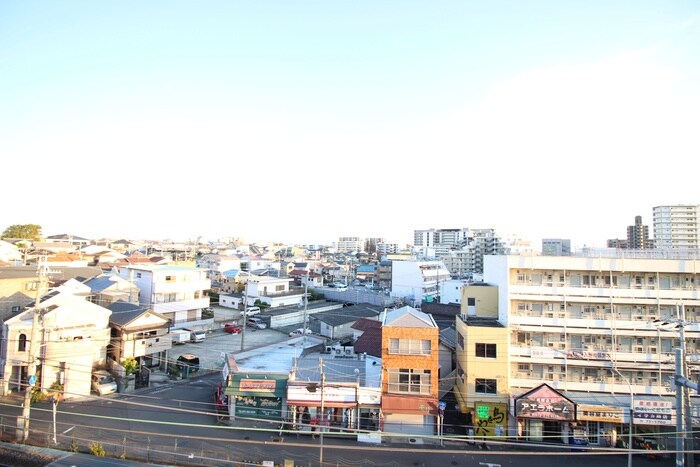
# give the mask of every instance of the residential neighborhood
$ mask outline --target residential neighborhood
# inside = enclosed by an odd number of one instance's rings
[[[631,438],[651,440],[660,449],[673,449],[680,426],[688,447],[693,445],[700,421],[697,383],[700,372],[700,257],[694,248],[622,248],[549,254],[511,253],[503,242],[497,251],[473,251],[480,256],[467,273],[423,249],[379,256],[365,253],[271,248],[260,245],[199,245],[191,252],[157,246],[115,249],[110,261],[86,260],[81,251],[93,243],[73,235],[59,251],[44,240],[38,253],[25,240],[23,254],[12,254],[13,239],[3,239],[5,255],[0,268],[0,311],[3,315],[0,386],[2,397],[32,393],[39,399],[59,393],[62,401],[79,401],[122,395],[217,374],[211,397],[221,424],[233,427],[252,422],[280,428],[278,432],[315,437],[328,433],[343,434],[363,445],[376,445],[410,436],[444,440],[526,442],[624,449]],[[451,256],[454,250],[436,245],[435,250]],[[330,287],[341,278],[347,287]],[[50,258],[59,256],[62,262],[53,266]],[[672,244],[697,239],[675,238]]]

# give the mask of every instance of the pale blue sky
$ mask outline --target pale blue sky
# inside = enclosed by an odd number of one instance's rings
[[[381,236],[392,242],[411,242],[414,228],[494,228],[538,241],[543,237],[570,237],[575,245],[603,246],[606,239],[622,237],[637,214],[649,225],[655,204],[700,204],[697,174],[700,95],[700,7],[696,1],[288,1],[154,2],[5,1],[0,3],[0,138],[6,199],[0,212],[0,229],[19,223],[39,223],[47,234],[70,233],[86,237],[171,238],[177,240],[242,236],[249,240],[329,243],[341,236]]]

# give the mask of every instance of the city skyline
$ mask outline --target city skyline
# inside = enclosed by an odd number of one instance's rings
[[[254,3],[209,1],[201,2],[40,3],[11,1],[0,4],[0,150],[4,157],[6,199],[0,217],[2,225],[41,224],[45,235],[69,233],[87,238],[170,239],[180,241],[239,237],[264,242],[327,244],[341,236],[384,237],[388,243],[411,244],[414,230],[437,228],[492,228],[502,235],[520,235],[538,248],[541,238],[569,238],[573,248],[604,247],[607,239],[622,238],[638,214],[651,227],[653,205],[698,204],[688,189],[696,183],[691,163],[697,155],[700,97],[700,7],[694,2],[617,1],[596,3],[415,1]]]

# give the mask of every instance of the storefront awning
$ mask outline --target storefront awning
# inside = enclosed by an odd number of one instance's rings
[[[415,396],[385,394],[382,398],[382,412],[387,413],[419,414],[437,416],[438,414],[438,402],[436,398]]]
[[[321,403],[317,401],[307,401],[309,400],[302,401],[288,400],[287,403],[288,406],[315,407],[321,407]],[[357,404],[354,402],[325,402],[324,400],[323,406],[326,408],[354,408]]]

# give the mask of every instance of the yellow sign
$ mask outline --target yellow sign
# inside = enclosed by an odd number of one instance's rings
[[[617,423],[624,423],[624,411],[622,408],[598,405],[594,405],[578,404],[577,411],[577,420],[582,421],[593,421]]]
[[[488,437],[505,437],[507,422],[506,418],[507,414],[507,408],[506,404],[486,402],[475,402],[475,436]]]

